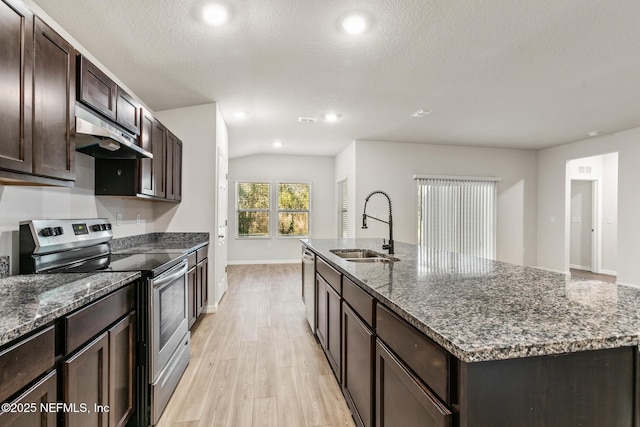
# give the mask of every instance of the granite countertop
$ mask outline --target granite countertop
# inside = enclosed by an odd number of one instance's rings
[[[474,362],[640,345],[640,289],[592,280],[578,279],[562,274],[459,254],[452,253],[396,242],[394,256],[401,260],[394,263],[356,263],[347,261],[328,251],[337,248],[362,248],[387,253],[381,249],[382,239],[309,239],[302,242],[373,296],[462,361]]]
[[[0,346],[18,338],[64,315],[122,287],[140,277],[140,272],[127,272],[125,273],[83,273],[61,274],[19,275],[0,279]]]
[[[150,253],[157,252],[167,252],[184,253],[191,252],[200,248],[209,243],[209,233],[185,233],[152,233],[115,239],[111,240],[111,253],[118,254]]]

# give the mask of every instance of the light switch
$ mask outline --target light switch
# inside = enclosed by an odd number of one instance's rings
[[[572,223],[580,223],[581,221],[581,217],[579,216],[575,216],[573,217],[572,218]]]
[[[116,224],[117,226],[121,226],[122,224],[122,213],[116,213]]]
[[[613,224],[614,220],[613,222],[613,217],[607,217],[606,219],[606,223],[609,224]]]
[[[551,216],[550,218],[550,222],[553,223],[555,223],[555,216]]]

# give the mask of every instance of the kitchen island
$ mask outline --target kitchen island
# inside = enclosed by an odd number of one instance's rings
[[[638,360],[637,347],[640,342],[640,289],[596,281],[580,279],[532,268],[396,243],[395,252],[396,262],[352,262],[330,251],[334,249],[367,249],[383,253],[381,240],[314,239],[302,241],[316,256],[316,291],[326,289],[341,298],[339,323],[332,322],[334,335],[338,323],[341,330],[341,351],[327,351],[329,360],[340,358],[333,366],[355,418],[360,425],[392,426],[394,421],[412,426],[409,414],[422,408],[433,421],[425,425],[462,426],[638,426],[636,366]],[[353,356],[355,345],[349,346],[349,339],[363,329],[370,338],[371,376],[369,395],[349,372],[368,358],[359,354]],[[349,300],[346,292],[353,284],[374,302],[373,314],[368,322]],[[323,323],[332,313],[317,313],[320,343],[323,343]],[[332,299],[319,296],[317,310],[324,311]],[[366,328],[353,328],[355,318]],[[372,405],[360,405],[368,399]]]

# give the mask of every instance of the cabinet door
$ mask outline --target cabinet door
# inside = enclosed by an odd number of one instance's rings
[[[63,380],[62,385],[64,402],[77,405],[78,412],[64,412],[64,426],[69,427],[108,427],[108,412],[95,409],[108,406],[108,388],[109,378],[108,361],[109,339],[108,332],[104,333],[82,349],[68,360],[63,363]],[[82,403],[87,405],[87,411],[82,411],[80,407]]]
[[[173,200],[181,201],[182,193],[182,153],[183,145],[181,141],[176,137],[174,142],[173,153]]]
[[[10,403],[32,408],[28,405],[37,405],[36,411],[0,412],[0,425],[4,427],[52,427],[56,425],[56,412],[52,410],[47,412],[41,411],[40,405],[44,404],[57,402],[57,375],[55,370],[43,378]]]
[[[154,154],[154,159],[142,158],[144,159],[139,159],[139,177],[140,187],[137,192],[146,195],[153,196],[155,191],[154,184],[154,163],[155,155],[153,152],[152,135],[155,121],[152,115],[145,109],[140,109],[140,122],[141,126],[139,140],[139,145],[145,150]]]
[[[33,125],[34,174],[66,180],[75,180],[75,144],[71,134],[72,125],[74,118],[76,54],[72,46],[38,18],[35,18],[35,60]]]
[[[319,274],[316,274],[316,294],[317,292],[316,301],[316,320],[317,318],[316,333],[321,346],[326,350],[327,324],[327,293],[326,289],[329,285],[325,281]]]
[[[204,259],[204,260],[197,264],[198,276],[197,299],[197,315],[199,315],[205,310],[208,303],[208,259]]]
[[[123,427],[131,416],[134,408],[134,389],[135,349],[135,313],[131,313],[108,331],[109,335],[109,427]]]
[[[327,325],[326,348],[326,354],[329,362],[339,383],[341,382],[341,350],[342,346],[341,329],[341,296],[330,286],[326,286],[327,296]]]
[[[174,153],[174,149],[176,138],[169,130],[166,133],[165,160],[165,184],[166,188],[165,197],[168,199],[173,200],[175,191],[174,188],[173,169]]]
[[[0,103],[0,169],[22,172],[32,172],[32,90],[33,68],[33,16],[21,2],[10,0],[1,0],[0,5],[0,87],[2,87],[2,99]]]
[[[199,270],[195,267],[194,267],[188,271],[188,310],[189,328],[191,328],[195,322],[197,318],[197,297],[198,293],[197,289],[198,285],[198,272]]]
[[[112,120],[116,119],[117,84],[98,68],[83,56],[81,55],[79,69],[79,100]]]
[[[135,134],[139,134],[140,130],[140,115],[139,113],[140,105],[137,101],[121,88],[117,86],[116,117],[116,122]]]
[[[153,157],[152,161],[153,169],[153,196],[165,198],[166,192],[165,163],[166,151],[166,129],[159,121],[155,120],[152,131],[152,151]]]
[[[447,427],[451,426],[451,420],[452,416],[450,410],[414,376],[409,371],[399,359],[391,353],[381,341],[376,340],[376,427]]]
[[[343,351],[342,366],[342,388],[348,404],[351,409],[357,424],[362,427],[373,427],[373,381],[374,335],[370,328],[365,324],[347,304],[343,301],[342,330],[342,347]]]

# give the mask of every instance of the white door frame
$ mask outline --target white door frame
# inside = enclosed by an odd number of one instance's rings
[[[570,186],[567,196],[567,207],[570,206],[571,192],[572,185],[574,181],[586,181],[591,182],[592,193],[591,234],[591,272],[596,273],[600,273],[602,269],[602,251],[601,244],[602,240],[600,222],[602,206],[600,202],[600,185],[601,183],[599,179],[569,179]],[[566,216],[568,230],[570,230],[571,210],[568,208]],[[569,232],[569,239],[566,243],[567,247],[566,254],[568,250],[570,243],[570,231]],[[567,266],[570,267],[570,257],[567,257],[566,262]],[[569,271],[568,267],[565,271]]]

